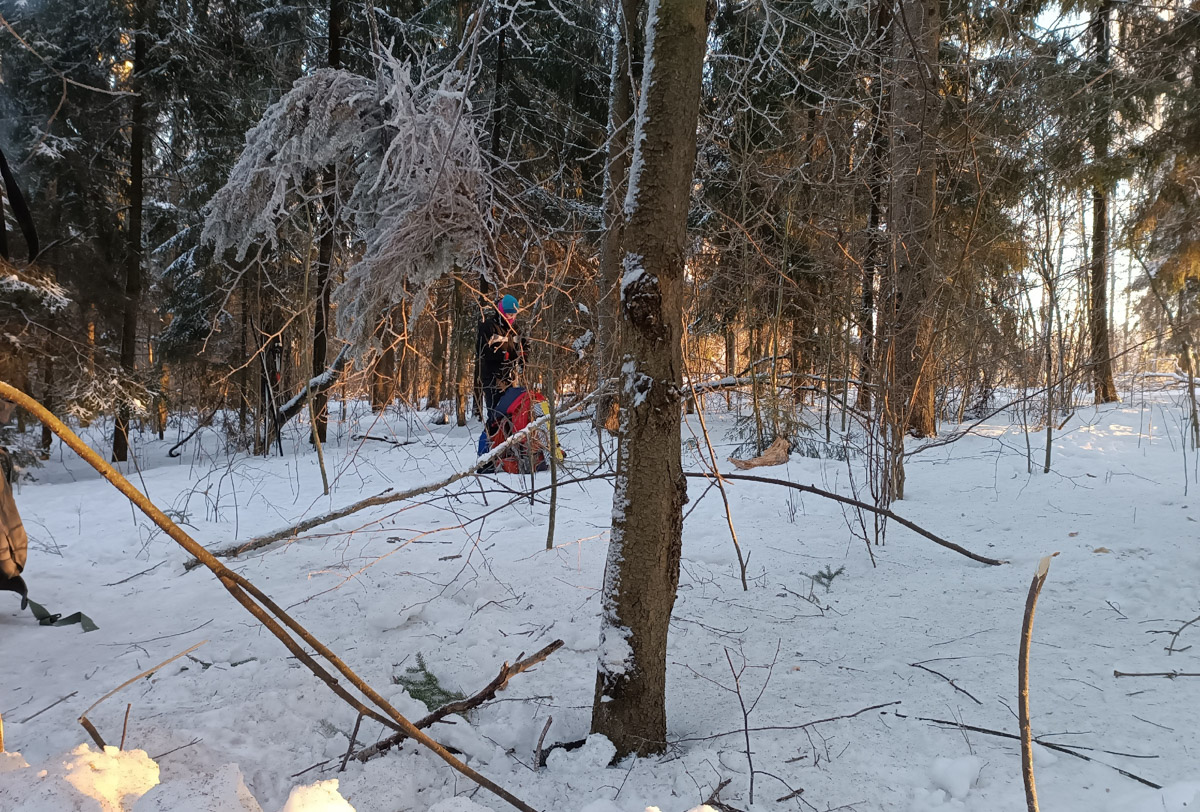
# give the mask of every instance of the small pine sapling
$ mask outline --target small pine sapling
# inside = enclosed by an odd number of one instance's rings
[[[832,582],[835,578],[845,572],[845,566],[840,567],[835,571],[830,566],[826,566],[825,569],[809,577],[814,581],[825,588],[826,593],[829,593]]]

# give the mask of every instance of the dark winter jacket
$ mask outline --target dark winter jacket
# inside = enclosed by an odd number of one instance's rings
[[[502,391],[514,383],[524,366],[528,350],[528,341],[514,325],[501,316],[496,310],[492,309],[478,326],[477,355],[480,381],[485,390]]]

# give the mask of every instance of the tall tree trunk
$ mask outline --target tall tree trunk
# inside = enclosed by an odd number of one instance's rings
[[[600,248],[597,301],[596,369],[599,382],[617,377],[618,369],[621,267],[625,193],[630,159],[629,143],[634,114],[633,55],[641,38],[637,34],[637,22],[643,6],[643,0],[616,0],[616,21],[613,27],[613,54],[610,77],[607,156],[604,191],[604,234]],[[595,429],[617,430],[617,393],[613,391],[602,394],[597,401],[594,422]]]
[[[331,274],[335,236],[336,208],[335,176],[330,170],[324,176],[322,206],[325,216],[325,221],[319,244],[315,278],[317,300],[314,313],[311,376],[316,377],[325,372],[328,352],[328,333],[331,293]],[[330,68],[339,68],[341,64],[342,28],[345,17],[344,0],[330,0],[328,23],[328,64]],[[327,441],[328,401],[327,391],[323,389],[313,395],[314,436],[322,445]]]
[[[894,377],[889,383],[893,387],[891,408],[902,424],[896,427],[901,435],[905,429],[921,437],[936,435],[934,333],[935,289],[933,261],[936,182],[936,141],[940,111],[938,51],[940,36],[940,5],[938,0],[913,0],[901,3],[893,34],[896,73],[892,93],[891,161],[892,170],[888,220],[892,248],[889,339],[893,344]]]
[[[43,385],[41,401],[46,408],[52,411],[57,408],[54,380],[54,359],[48,353],[43,362]],[[52,446],[53,435],[48,425],[43,424],[41,433],[39,455],[39,459],[44,461],[49,459]]]
[[[381,348],[371,367],[371,387],[370,391],[372,410],[381,413],[389,406],[395,394],[396,380],[396,338],[392,325],[393,314],[389,311],[381,317],[376,331]]]
[[[438,408],[445,395],[443,385],[445,374],[449,327],[441,318],[448,308],[449,288],[441,284],[432,304],[431,315],[433,342],[429,360],[430,368],[430,378],[428,390],[428,408]]]
[[[131,104],[130,170],[126,243],[126,275],[120,363],[127,377],[133,377],[136,367],[136,349],[138,330],[138,320],[142,291],[142,229],[144,194],[144,167],[147,123],[146,108],[141,78],[146,70],[147,36],[141,29],[146,18],[144,4],[148,0],[139,0],[134,7],[134,57],[130,77],[133,92],[130,96]],[[127,461],[129,446],[128,435],[130,411],[129,403],[124,400],[118,406],[113,435],[112,460],[119,462]]]
[[[650,6],[646,27],[646,75],[637,117],[630,185],[636,190],[629,197],[622,290],[620,426],[612,530],[602,601],[600,656],[591,729],[608,737],[620,755],[662,751],[666,736],[665,690],[667,633],[678,583],[685,484],[681,462],[680,423],[682,375],[683,285],[687,208],[694,167],[701,75],[707,36],[706,0],[658,0]]]
[[[1091,24],[1101,76],[1096,93],[1102,109],[1095,114],[1095,125],[1092,138],[1094,164],[1098,170],[1092,193],[1092,253],[1089,271],[1089,317],[1092,373],[1095,403],[1100,404],[1118,401],[1111,356],[1108,303],[1108,254],[1109,232],[1108,201],[1111,185],[1103,177],[1109,149],[1111,112],[1108,107],[1111,96],[1111,78],[1108,72],[1111,63],[1110,22],[1111,0],[1105,0],[1095,12]]]
[[[875,307],[874,286],[883,269],[885,253],[885,240],[881,230],[886,171],[887,113],[886,90],[887,84],[883,79],[886,58],[883,53],[873,52],[878,66],[877,84],[872,121],[873,130],[869,149],[867,166],[870,200],[867,223],[867,241],[862,271],[860,313],[861,346],[856,406],[860,411],[869,412],[871,407],[871,384],[874,365],[875,337]],[[891,21],[891,2],[880,2],[875,5],[876,21],[876,42],[886,43],[886,33]]]
[[[472,311],[471,300],[465,284],[456,277],[454,284],[454,326],[452,337],[456,350],[453,368],[455,379],[455,404],[456,422],[459,427],[467,424],[468,402],[472,393],[473,341],[475,333],[471,316]]]

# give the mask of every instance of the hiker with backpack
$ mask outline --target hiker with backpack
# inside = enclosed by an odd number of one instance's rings
[[[511,295],[506,295],[492,305],[485,306],[482,320],[478,326],[477,347],[477,364],[483,399],[482,412],[485,422],[491,419],[490,414],[505,391],[516,384],[524,367],[528,350],[528,342],[515,323],[519,307],[518,299]]]

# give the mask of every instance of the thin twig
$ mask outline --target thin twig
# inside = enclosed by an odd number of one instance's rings
[[[1039,739],[1034,740],[1041,746],[1083,760],[1103,765],[1133,780],[1155,789],[1161,789],[1162,786],[1122,769],[1082,754],[1069,746],[1052,743]],[[912,717],[896,712],[892,712],[896,717],[902,719],[911,719],[957,728],[968,731],[1020,741],[1021,736],[1014,734],[967,724],[956,721],[950,721],[924,717]]]
[[[704,440],[709,453],[710,470],[714,478],[723,500],[728,526],[738,562],[743,590],[748,592],[747,571],[747,564],[743,555],[733,520],[728,497],[704,416],[704,409],[703,396],[696,397],[693,390],[693,397]],[[685,364],[685,374],[690,375]],[[753,771],[751,777],[751,788],[753,783]],[[751,803],[753,793],[751,789]]]
[[[119,585],[125,583],[150,572],[162,565],[164,563],[166,563],[166,558],[151,567],[147,569],[113,583],[105,584],[102,586],[109,587]]]
[[[981,705],[984,704],[967,691],[956,684],[954,680],[939,672],[925,666],[921,663],[911,663],[910,666],[919,668],[940,677],[945,680],[956,690],[964,694],[973,700],[977,704]]]
[[[542,752],[544,741],[553,721],[553,717],[549,715],[539,737],[535,750],[533,762],[535,766],[540,765],[542,761]]]
[[[23,724],[28,722],[47,711],[67,700],[77,695],[78,691],[74,691],[69,694],[59,699],[48,706],[40,710],[28,717],[20,721],[19,724]]]
[[[356,721],[350,738],[348,747],[340,766],[339,772],[344,772],[353,751],[360,726],[364,715],[360,713],[356,716]]]
[[[87,717],[89,713],[104,701],[135,682],[156,672],[167,665],[189,654],[209,641],[205,640],[196,644],[151,668],[144,671],[124,682],[104,695],[85,710],[80,716],[78,720],[101,748],[107,746],[97,730]]]
[[[203,741],[203,738],[195,738],[186,744],[177,747],[158,755],[152,757],[152,760],[157,761],[168,755],[172,754],[188,747],[193,746]]]
[[[129,719],[132,706],[132,703],[127,703],[127,708],[125,713],[120,743],[118,749],[123,751],[125,748],[125,744],[127,735]]]
[[[844,504],[848,504],[888,518],[908,528],[941,546],[959,553],[975,561],[993,566],[998,566],[1009,562],[979,555],[940,537],[912,522],[897,515],[890,510],[824,490],[811,485],[804,485],[780,479],[744,474],[722,474],[725,480],[739,480],[757,482],[782,486],[824,497]],[[684,472],[684,476],[691,478],[709,478],[707,473]]]
[[[1114,670],[1114,677],[1159,677],[1173,679],[1180,677],[1200,677],[1200,673],[1194,672],[1181,672],[1177,671],[1165,672],[1122,672],[1118,670]]]

